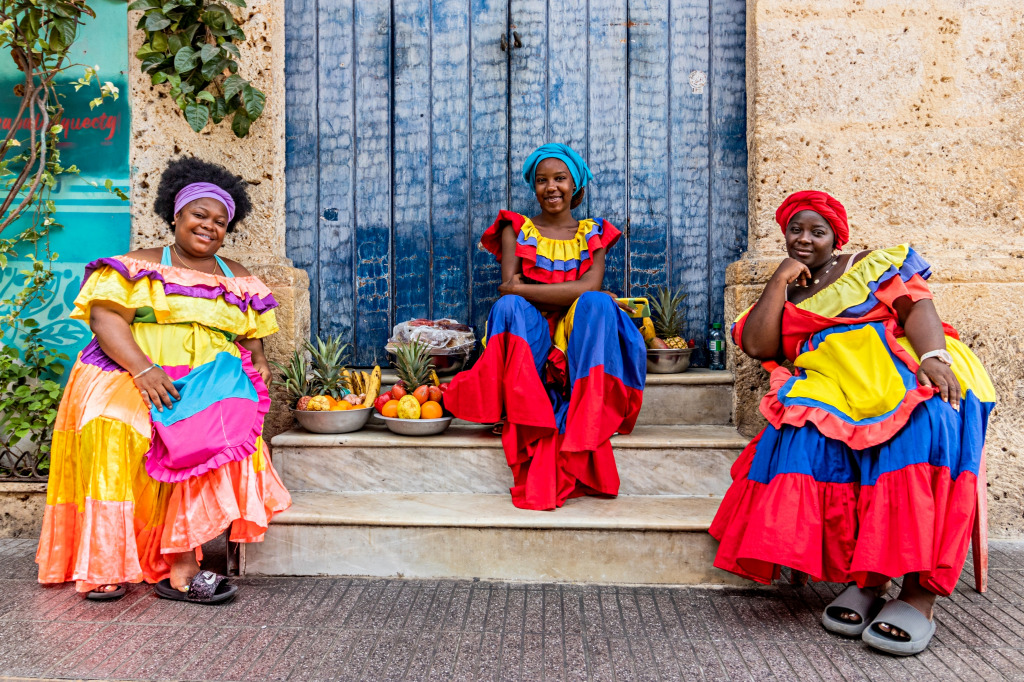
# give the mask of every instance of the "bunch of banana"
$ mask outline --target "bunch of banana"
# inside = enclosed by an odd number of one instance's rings
[[[368,406],[372,406],[379,393],[381,385],[381,370],[379,366],[375,366],[370,373],[363,371],[354,369],[350,371],[346,369],[343,373],[343,377],[352,394],[359,396],[364,396],[363,405]]]
[[[382,372],[379,366],[376,365],[366,380],[366,384],[365,397],[363,403],[363,407],[372,407],[380,392]],[[361,375],[366,376],[365,371]]]

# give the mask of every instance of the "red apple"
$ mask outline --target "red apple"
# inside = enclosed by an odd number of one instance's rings
[[[441,402],[443,393],[439,387],[435,386],[429,386],[428,389],[428,398],[430,401]]]
[[[390,391],[381,395],[375,400],[374,405],[375,408],[378,413],[382,413],[383,406],[390,400],[393,399],[391,392]]]
[[[401,383],[394,385],[389,392],[392,396],[392,399],[399,400],[403,397],[408,393],[404,386],[405,385]]]

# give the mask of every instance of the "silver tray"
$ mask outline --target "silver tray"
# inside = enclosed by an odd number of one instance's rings
[[[353,432],[363,428],[374,410],[371,406],[349,410],[327,411],[291,410],[301,426],[308,431],[316,433],[322,433],[337,434]]]
[[[687,370],[690,364],[690,358],[693,348],[677,349],[671,348],[667,349],[647,349],[647,373],[660,374],[680,373]]]
[[[436,435],[445,431],[451,423],[453,418],[449,416],[433,419],[401,419],[393,417],[387,417],[377,414],[377,418],[384,422],[389,430],[399,435],[418,436]]]

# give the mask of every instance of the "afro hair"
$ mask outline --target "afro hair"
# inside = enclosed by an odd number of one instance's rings
[[[246,181],[219,165],[203,161],[197,158],[183,157],[170,162],[161,176],[154,204],[155,213],[166,221],[173,232],[174,226],[174,203],[178,192],[189,184],[204,182],[215,184],[228,193],[235,202],[235,214],[227,227],[227,232],[232,232],[236,224],[250,213],[252,206],[246,191]]]

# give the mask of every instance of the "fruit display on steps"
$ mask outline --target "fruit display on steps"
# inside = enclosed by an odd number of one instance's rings
[[[684,314],[679,308],[686,295],[681,288],[674,290],[668,287],[660,287],[656,290],[656,294],[650,301],[653,321],[656,337],[648,341],[648,348],[663,349],[667,348],[680,349],[687,348],[687,342],[682,336],[682,332],[685,325]]]

